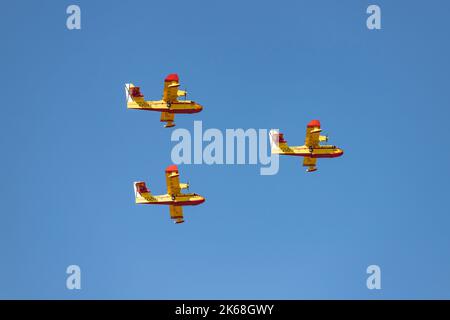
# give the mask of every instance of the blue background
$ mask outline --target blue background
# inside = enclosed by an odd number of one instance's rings
[[[169,1],[135,1],[131,2],[77,1],[82,10],[82,29],[70,31],[66,27],[68,1],[10,1],[2,4],[0,24],[1,48],[0,187],[0,298],[148,298],[152,299],[243,298],[292,299],[315,298],[450,298],[449,128],[449,27],[450,5],[448,1],[375,1],[382,9],[382,31],[369,31],[366,26],[368,1]],[[191,181],[191,190],[207,197],[205,204],[185,209],[186,224],[172,225],[167,207],[135,206],[132,183],[144,179],[155,194],[165,192],[164,169],[170,163],[171,129],[163,129],[157,113],[126,110],[123,86],[127,81],[140,85],[147,98],[160,98],[164,76],[176,71],[194,99],[206,107],[200,114],[176,116],[177,128],[193,129],[193,120],[202,120],[204,128],[281,128],[289,143],[302,144],[308,120],[319,118],[332,143],[345,149],[344,157],[319,161],[319,172],[306,174],[299,158],[280,158],[280,172],[274,176],[260,176],[258,165],[180,165],[182,179]],[[82,290],[66,290],[66,267],[72,263],[82,267]],[[373,263],[382,267],[382,290],[368,290],[366,268]]]

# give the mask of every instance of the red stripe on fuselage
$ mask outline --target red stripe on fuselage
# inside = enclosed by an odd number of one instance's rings
[[[203,109],[187,109],[173,110],[169,110],[165,108],[154,108],[156,107],[151,108],[147,108],[143,107],[144,108],[136,108],[134,109],[141,110],[150,111],[165,112],[177,114],[191,114],[200,112]]]
[[[201,109],[182,109],[178,110],[171,110],[167,111],[170,113],[179,114],[190,114],[197,113],[203,110]]]
[[[203,199],[202,200],[188,201],[162,201],[156,202],[142,203],[140,204],[159,205],[165,205],[184,206],[197,205],[202,203],[206,200]]]
[[[343,151],[339,153],[321,154],[302,153],[280,153],[280,155],[297,156],[307,157],[314,158],[333,158],[338,157],[343,155]]]

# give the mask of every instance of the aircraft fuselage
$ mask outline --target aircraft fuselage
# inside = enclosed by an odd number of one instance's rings
[[[329,145],[320,145],[322,146],[311,148],[304,146],[293,146],[274,152],[280,154],[280,155],[299,156],[315,158],[332,158],[339,157],[343,155],[343,150],[335,146]]]
[[[204,108],[199,104],[190,100],[183,100],[169,103],[163,100],[159,100],[157,101],[133,101],[128,103],[127,108],[130,109],[136,109],[152,111],[165,112],[179,114],[191,114],[200,112]]]
[[[147,199],[137,203],[144,204],[163,205],[186,206],[191,206],[198,205],[204,202],[205,198],[197,194],[193,193],[187,193],[185,194],[171,195],[167,194],[163,195],[156,195],[152,196],[152,199]]]

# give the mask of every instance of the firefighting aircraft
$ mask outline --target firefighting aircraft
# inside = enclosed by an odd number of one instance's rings
[[[177,74],[169,74],[165,79],[162,99],[154,101],[145,101],[144,96],[140,91],[140,87],[137,87],[132,84],[125,84],[125,89],[127,101],[127,109],[134,109],[156,111],[161,112],[160,122],[166,122],[166,128],[175,126],[174,119],[176,113],[185,114],[198,113],[204,108],[193,101],[186,100],[187,95],[186,91],[177,89],[180,87],[179,78]],[[178,97],[181,97],[184,96],[185,100],[178,100]]]
[[[320,145],[320,142],[328,141],[328,136],[324,136],[320,135],[321,129],[320,120],[311,120],[307,126],[305,144],[302,146],[288,146],[287,142],[284,138],[282,133],[273,130],[269,131],[271,144],[271,152],[275,154],[295,156],[304,156],[303,166],[308,167],[307,172],[312,172],[317,170],[316,163],[318,158],[332,158],[341,156],[345,152],[341,149],[333,145]]]
[[[166,168],[165,172],[167,188],[167,193],[162,195],[152,195],[146,184],[142,181],[134,183],[135,201],[138,204],[165,205],[169,205],[171,219],[174,219],[176,224],[184,223],[182,206],[188,206],[202,204],[205,200],[205,198],[195,193],[181,193],[181,189],[189,189],[189,183],[179,183],[179,172],[176,165],[171,165]]]

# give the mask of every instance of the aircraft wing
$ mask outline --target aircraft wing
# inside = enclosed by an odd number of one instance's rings
[[[317,162],[317,158],[305,157],[304,156],[303,166],[314,167],[315,167]]]
[[[305,146],[310,147],[318,147],[319,145],[321,128],[320,127],[320,122],[317,120],[313,120],[308,124],[306,132],[305,145]]]
[[[174,118],[175,114],[173,113],[165,112],[161,112],[161,114],[160,121],[163,122],[170,122],[174,121]]]
[[[177,101],[178,93],[178,89],[180,85],[178,82],[174,82],[164,87],[163,96],[163,100],[167,102],[175,102]]]
[[[169,206],[170,210],[170,213],[171,219],[175,219],[176,221],[174,222],[178,224],[184,222],[183,211],[182,206],[177,206],[171,205]]]
[[[170,167],[166,170],[166,175],[167,193],[170,195],[176,195],[181,193],[181,191],[179,179],[179,174],[178,169],[174,166]]]
[[[166,78],[164,83],[163,96],[163,100],[168,103],[176,102],[178,97],[187,95],[187,92],[183,90],[179,90],[180,83],[179,82],[179,78],[177,74],[169,74]]]

